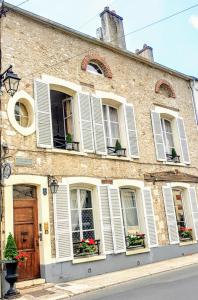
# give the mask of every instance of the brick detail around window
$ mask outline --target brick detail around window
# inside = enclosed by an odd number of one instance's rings
[[[112,73],[109,66],[106,62],[104,58],[99,55],[95,53],[89,53],[89,54],[85,56],[81,64],[81,69],[85,71],[86,71],[87,67],[87,66],[89,63],[90,62],[94,62],[98,64],[101,68],[103,72],[105,77],[110,78],[112,78]]]
[[[161,79],[157,81],[155,87],[155,92],[161,94],[162,94],[161,89],[162,87],[166,87],[167,92],[167,96],[172,98],[176,98],[176,95],[174,90],[172,86],[168,81],[164,79]]]

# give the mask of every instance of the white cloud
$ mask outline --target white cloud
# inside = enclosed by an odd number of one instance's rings
[[[198,15],[192,15],[189,19],[190,24],[196,29],[198,29]]]

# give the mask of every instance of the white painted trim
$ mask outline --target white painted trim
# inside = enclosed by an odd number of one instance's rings
[[[140,180],[128,179],[116,179],[114,180],[113,181],[113,186],[116,187],[120,188],[124,187],[128,186],[126,187],[136,188],[140,188],[140,189],[144,188],[144,181]]]
[[[24,136],[26,136],[30,135],[34,133],[36,129],[35,120],[35,112],[34,99],[28,94],[24,91],[22,90],[18,92],[14,95],[15,96],[9,98],[7,109],[7,114],[10,122],[14,129]],[[30,126],[26,127],[21,126],[16,120],[15,117],[15,104],[20,100],[22,100],[22,102],[25,106],[28,112],[28,116],[30,121]]]
[[[47,83],[51,85],[55,85],[59,86],[64,87],[71,90],[71,92],[73,91],[72,95],[75,92],[80,92],[82,91],[82,87],[79,85],[75,83],[62,79],[52,76],[46,74],[42,74],[42,79]]]
[[[95,93],[96,96],[102,99],[107,99],[114,100],[120,103],[125,104],[126,102],[126,98],[123,97],[119,95],[115,94],[111,92],[106,92],[98,90],[96,90]]]
[[[180,114],[176,111],[170,109],[155,105],[154,111],[160,114],[166,114],[172,116],[173,118],[177,118],[179,115]]]
[[[62,184],[70,184],[68,185],[75,184],[85,184],[97,186],[97,185],[101,185],[101,179],[94,178],[90,177],[65,177],[63,178],[62,179]]]
[[[9,233],[14,231],[13,212],[13,185],[22,184],[29,184],[37,186],[37,192],[38,214],[38,223],[42,224],[47,223],[49,224],[49,233],[47,234],[43,233],[43,241],[39,241],[40,259],[40,265],[44,265],[52,263],[51,252],[51,239],[50,226],[49,209],[49,205],[48,194],[44,196],[42,192],[43,188],[47,188],[49,194],[47,177],[41,176],[30,175],[24,174],[26,175],[11,175],[9,179],[5,180],[4,194],[5,204],[5,236],[7,237]]]
[[[188,189],[190,186],[190,184],[181,182],[170,182],[172,183],[167,183],[166,186],[169,187],[173,188],[177,187],[184,188]]]

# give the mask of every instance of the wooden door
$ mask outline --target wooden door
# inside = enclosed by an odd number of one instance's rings
[[[17,246],[19,252],[27,253],[28,257],[26,264],[22,267],[18,268],[19,279],[20,281],[25,280],[35,279],[40,277],[40,272],[39,249],[38,224],[37,200],[33,198],[29,199],[14,199],[14,233],[15,239]]]

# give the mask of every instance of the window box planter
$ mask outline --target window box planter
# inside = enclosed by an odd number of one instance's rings
[[[179,232],[179,238],[181,242],[186,242],[191,241],[193,240],[192,233],[192,228],[182,227],[180,227]]]
[[[126,240],[126,248],[128,249],[145,248],[145,234],[141,234],[137,233],[135,234],[126,236],[125,238]]]
[[[73,249],[74,257],[85,257],[97,255],[100,255],[100,240],[87,239],[79,242],[74,242],[73,245]]]
[[[166,157],[168,162],[180,163],[180,156],[178,155],[172,156],[174,155],[170,154],[166,153]]]
[[[126,148],[116,149],[116,147],[107,147],[108,153],[108,154],[114,156],[112,155],[122,157],[126,157]]]
[[[53,141],[54,143],[54,147],[58,149],[63,149],[73,151],[71,150],[75,151],[79,151],[79,142],[75,142],[73,141],[70,143],[68,143],[64,137],[54,137]]]

